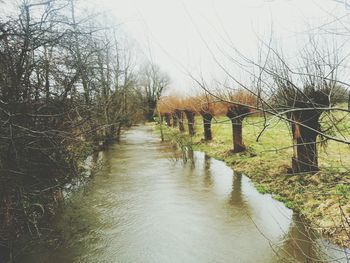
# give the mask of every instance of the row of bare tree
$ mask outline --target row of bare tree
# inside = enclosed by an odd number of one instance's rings
[[[319,170],[318,163],[317,147],[320,143],[324,144],[328,141],[335,141],[343,144],[350,145],[350,133],[347,122],[350,111],[350,82],[348,69],[349,59],[349,24],[348,15],[338,16],[331,13],[326,13],[330,16],[330,21],[295,35],[295,38],[286,41],[282,38],[275,39],[272,28],[268,40],[258,37],[258,45],[255,52],[245,54],[238,50],[234,43],[230,38],[216,42],[212,39],[206,41],[206,37],[196,28],[200,36],[224,78],[220,80],[215,78],[208,80],[201,74],[196,77],[189,72],[189,77],[207,94],[212,96],[216,101],[234,104],[242,104],[238,101],[232,100],[226,94],[234,94],[241,90],[254,97],[256,102],[254,105],[247,105],[251,110],[258,111],[264,116],[264,126],[259,136],[261,136],[270,124],[268,116],[272,116],[288,123],[290,128],[293,139],[294,156],[292,162],[292,171],[296,173],[311,172]],[[287,49],[282,46],[287,43],[291,48]],[[228,116],[234,116],[234,114],[226,112]]]
[[[216,116],[226,115],[230,119],[232,126],[232,135],[233,147],[232,152],[236,153],[245,151],[246,147],[243,142],[242,127],[244,118],[253,114],[257,114],[257,111],[253,109],[256,105],[257,102],[254,96],[244,91],[227,94],[225,101],[219,100],[208,94],[200,96],[191,97],[183,99],[172,96],[164,97],[160,99],[157,109],[159,114],[169,127],[179,127],[179,132],[184,132],[184,116],[186,117],[187,121],[189,135],[194,136],[196,132],[195,127],[195,116],[200,115],[203,121],[204,139],[205,141],[209,141],[213,138],[211,126],[213,118]]]
[[[270,109],[264,109],[258,96],[253,92],[242,89],[238,91],[230,91],[225,94],[211,92],[206,89],[206,95],[192,97],[184,99],[173,96],[163,97],[159,102],[157,109],[162,121],[164,118],[167,126],[179,127],[180,132],[184,132],[184,116],[187,118],[188,130],[190,136],[195,135],[195,115],[201,116],[203,120],[204,141],[209,141],[213,139],[211,128],[212,119],[216,116],[226,116],[230,119],[232,126],[233,153],[242,152],[246,150],[243,139],[242,127],[244,118],[250,115],[260,115],[265,119],[263,130],[259,133],[259,137],[269,125],[267,116],[278,116],[286,121],[290,123],[294,154],[292,158],[291,171],[295,173],[314,172],[319,170],[317,144],[322,143],[317,137],[325,134],[325,130],[336,129],[341,135],[344,130],[337,127],[342,120],[338,121],[334,118],[330,120],[329,113],[322,117],[327,119],[325,128],[320,126],[320,119],[323,112],[329,111],[334,104],[338,102],[345,102],[347,98],[347,94],[346,89],[324,81],[325,87],[318,88],[307,86],[301,90],[294,91],[295,87],[281,87],[278,92],[267,101],[262,102],[269,105]],[[340,140],[341,143],[347,143],[346,139]],[[345,109],[338,109],[342,111],[348,111]]]

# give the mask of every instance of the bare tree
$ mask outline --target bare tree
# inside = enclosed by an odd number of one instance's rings
[[[211,123],[213,118],[215,114],[215,104],[213,98],[208,94],[203,94],[205,95],[194,97],[192,100],[197,113],[199,113],[202,117],[203,121],[204,139],[205,141],[209,141],[213,138],[212,134]]]
[[[288,64],[282,53],[274,50],[269,60],[264,72],[272,78],[272,98],[275,108],[281,113],[286,115],[288,121],[290,121],[293,139],[294,151],[294,155],[292,159],[292,172],[303,172],[318,171],[318,166],[317,137],[325,134],[320,125],[320,118],[322,113],[334,105],[337,99],[334,95],[338,93],[337,84],[337,73],[339,65],[339,61],[336,53],[320,49],[313,41],[311,47],[303,49],[299,62],[299,70],[295,73]]]
[[[140,86],[141,84],[141,95],[144,101],[144,106],[145,116],[146,120],[150,121],[154,121],[153,117],[154,117],[156,107],[157,103],[163,91],[167,88],[170,83],[170,79],[168,75],[160,70],[159,66],[151,63],[145,66],[141,71],[142,76]]]
[[[308,42],[298,54],[296,60],[287,59],[281,51],[271,45],[271,41],[268,43],[262,42],[259,58],[265,57],[265,60],[255,60],[247,57],[235,49],[235,53],[238,57],[228,55],[229,60],[238,65],[247,65],[241,69],[252,77],[256,86],[249,86],[240,81],[223,65],[218,60],[217,62],[231,80],[242,89],[256,98],[257,102],[255,105],[246,105],[251,109],[260,110],[265,117],[264,126],[259,138],[268,125],[266,114],[275,116],[289,123],[292,131],[294,151],[291,172],[309,172],[318,170],[317,146],[318,142],[317,138],[321,136],[321,141],[332,140],[342,143],[350,144],[348,140],[339,131],[341,130],[329,114],[323,115],[324,111],[330,113],[343,109],[336,108],[335,104],[339,102],[339,85],[348,85],[338,79],[338,72],[347,57],[339,58],[340,49],[324,46],[314,37],[310,35]],[[224,96],[215,94],[206,88],[201,82],[197,81],[200,86],[219,100],[229,103],[230,99]],[[321,127],[319,119],[323,116],[329,117],[328,127]],[[225,90],[232,91],[226,85]]]
[[[18,16],[9,16],[0,19],[0,196],[0,262],[3,255],[12,255],[8,251],[12,249],[12,243],[21,238],[25,234],[40,235],[42,222],[53,213],[52,208],[57,201],[64,186],[82,177],[84,170],[82,163],[92,152],[96,143],[109,141],[120,132],[121,126],[128,126],[134,121],[142,104],[138,99],[136,74],[134,74],[134,53],[127,49],[128,43],[122,45],[117,36],[105,27],[99,26],[97,21],[91,22],[91,18],[83,19],[76,15],[74,1],[70,0],[60,1],[23,1],[18,8]]]

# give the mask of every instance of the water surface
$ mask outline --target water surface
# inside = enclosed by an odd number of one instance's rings
[[[103,167],[89,183],[71,196],[60,213],[56,227],[62,231],[63,240],[56,250],[48,246],[41,246],[25,257],[22,262],[48,262],[52,263],[71,262],[143,262],[198,262],[203,263],[250,262],[254,263],[293,262],[347,262],[341,249],[320,240],[307,230],[297,217],[281,203],[272,199],[270,195],[263,195],[257,192],[247,177],[237,174],[222,162],[210,158],[199,152],[194,152],[194,161],[185,163],[174,158],[174,151],[170,145],[163,143],[145,126],[138,126],[125,133],[121,142],[102,153]]]

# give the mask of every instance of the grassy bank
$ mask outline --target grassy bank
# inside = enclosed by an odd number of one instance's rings
[[[350,247],[350,147],[346,145],[329,141],[327,145],[319,146],[319,163],[321,170],[315,174],[306,174],[290,175],[287,171],[290,166],[293,153],[290,131],[288,125],[284,122],[272,119],[269,126],[257,141],[258,136],[263,128],[263,117],[250,117],[245,119],[243,129],[243,138],[248,150],[244,153],[234,154],[230,151],[232,147],[232,134],[230,121],[225,117],[216,118],[212,123],[213,140],[209,142],[203,141],[202,118],[196,117],[196,135],[190,139],[187,132],[180,134],[176,128],[167,128],[163,126],[165,140],[179,140],[183,143],[192,144],[193,149],[205,152],[212,157],[225,161],[228,165],[232,166],[235,171],[243,173],[252,179],[257,189],[262,193],[271,193],[275,199],[282,201],[288,207],[299,213],[309,221],[312,227],[325,234],[337,244],[346,247]]]

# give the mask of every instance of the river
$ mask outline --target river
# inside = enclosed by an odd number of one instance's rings
[[[100,156],[103,161],[103,167],[90,182],[71,195],[60,212],[55,227],[61,230],[62,240],[57,248],[42,245],[21,258],[20,262],[48,262],[52,263],[73,262],[130,262],[134,263],[159,262],[198,262],[203,263],[250,262],[254,263],[293,262],[347,262],[344,252],[340,248],[333,246],[307,230],[301,219],[294,215],[292,211],[268,195],[259,194],[247,176],[237,174],[224,163],[211,158],[200,152],[195,152],[193,162],[184,163],[182,159],[176,158],[176,154],[169,144],[161,142],[148,126],[136,126],[124,134],[120,143],[113,145]]]

